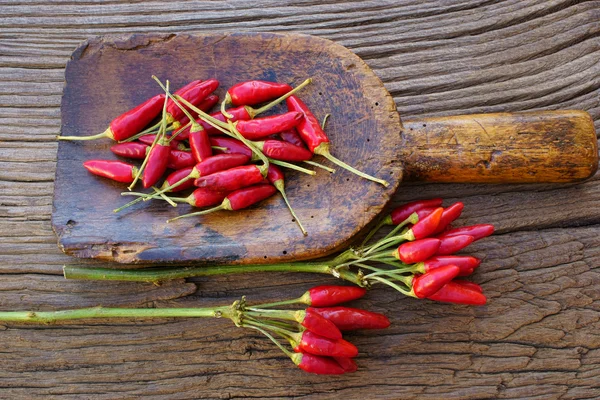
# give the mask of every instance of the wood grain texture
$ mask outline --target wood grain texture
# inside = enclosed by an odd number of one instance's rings
[[[405,179],[418,181],[450,183],[540,183],[545,182],[564,183],[580,181],[593,176],[598,168],[598,151],[596,134],[593,121],[588,113],[575,110],[558,110],[521,113],[496,113],[427,118],[403,122],[401,151],[400,155],[405,171]]]
[[[92,39],[77,48],[66,68],[66,81],[62,103],[62,136],[83,136],[104,131],[113,118],[161,91],[150,77],[154,74],[180,87],[190,80],[216,78],[221,86],[216,92],[223,99],[226,90],[237,82],[255,79],[299,84],[311,76],[314,81],[298,94],[320,120],[327,114],[332,114],[327,130],[332,144],[331,152],[367,173],[388,180],[389,188],[361,178],[341,169],[334,175],[322,171],[315,176],[286,171],[286,191],[293,202],[295,211],[310,234],[305,238],[294,222],[281,196],[275,196],[255,206],[236,212],[221,212],[166,224],[166,220],[191,211],[188,206],[174,208],[163,202],[143,203],[119,213],[112,210],[131,200],[120,196],[125,186],[90,175],[81,165],[85,160],[117,158],[108,149],[115,143],[110,140],[87,142],[63,142],[59,143],[52,223],[62,249],[68,254],[84,258],[90,257],[125,263],[155,262],[256,263],[309,258],[329,254],[344,245],[387,205],[402,177],[401,167],[396,158],[400,148],[399,134],[400,120],[391,97],[367,65],[344,47],[330,41],[307,35],[255,34],[174,35],[138,35]],[[275,112],[285,109],[282,105]]]
[[[210,398],[271,397],[453,399],[592,399],[598,397],[600,346],[598,339],[600,192],[599,174],[583,184],[498,185],[406,184],[395,194],[391,206],[417,198],[440,196],[466,202],[461,224],[492,222],[498,227],[498,234],[477,244],[469,253],[487,257],[474,278],[492,297],[487,307],[474,309],[407,300],[388,290],[374,290],[358,305],[389,314],[393,326],[385,332],[361,332],[349,336],[360,348],[359,373],[332,379],[301,374],[263,337],[228,326],[226,321],[129,321],[49,326],[1,325],[0,398],[20,399],[43,398]],[[592,115],[597,130],[600,126],[600,3],[596,1],[548,0],[450,0],[370,2],[297,2],[290,4],[263,2],[170,2],[86,1],[0,0],[0,145],[0,308],[7,311],[21,294],[29,294],[28,307],[41,309],[74,307],[79,304],[109,304],[124,291],[112,286],[80,287],[96,293],[91,296],[60,279],[44,280],[49,275],[60,274],[62,264],[73,261],[58,250],[50,222],[56,150],[54,136],[60,132],[60,105],[65,67],[70,55],[80,42],[96,35],[158,32],[291,31],[317,35],[342,43],[363,58],[389,89],[404,120],[483,112],[507,112],[547,109],[583,109]],[[336,281],[313,275],[265,274],[195,280],[199,291],[180,300],[169,300],[152,285],[139,286],[130,307],[224,304],[245,294],[252,300],[272,300],[299,293],[314,284]],[[50,306],[45,304],[50,289],[64,291]],[[92,259],[85,264],[105,265]],[[188,293],[180,288],[173,296]]]

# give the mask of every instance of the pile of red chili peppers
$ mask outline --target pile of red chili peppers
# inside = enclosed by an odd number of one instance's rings
[[[92,136],[58,137],[62,140],[89,140],[107,137],[119,142],[110,148],[113,153],[123,158],[143,160],[140,166],[116,160],[88,160],[83,165],[90,173],[128,184],[131,191],[141,177],[143,188],[153,188],[151,193],[125,192],[121,194],[137,196],[137,199],[115,210],[117,212],[134,204],[151,199],[163,199],[175,207],[179,203],[187,203],[196,208],[211,208],[177,217],[167,222],[186,217],[201,215],[220,210],[239,210],[258,203],[279,191],[303,234],[307,233],[292,208],[285,193],[284,176],[279,166],[314,175],[314,171],[292,164],[301,162],[333,172],[334,170],[311,160],[314,154],[321,155],[336,164],[362,177],[388,186],[386,181],[370,176],[347,165],[330,154],[330,142],[321,125],[309,109],[295,94],[312,81],[307,80],[295,88],[283,83],[254,80],[239,83],[228,89],[220,111],[207,114],[219,101],[219,97],[214,94],[220,84],[216,79],[194,80],[171,94],[168,80],[164,86],[157,78],[153,77],[164,91],[112,120],[105,132]],[[281,114],[264,117],[256,117],[285,101],[289,110]],[[187,197],[168,197],[165,193],[182,191],[196,187]],[[161,188],[154,187],[164,176]],[[264,102],[270,102],[259,108],[251,108]],[[225,109],[226,104],[231,104],[235,108]]]
[[[482,261],[472,256],[455,254],[473,242],[493,234],[494,226],[487,224],[457,227],[452,225],[462,212],[465,204],[458,202],[442,208],[442,199],[436,198],[412,202],[397,208],[381,220],[361,242],[332,258],[318,261],[259,265],[211,266],[172,268],[129,269],[125,270],[65,266],[64,275],[68,279],[141,281],[158,283],[171,279],[222,274],[262,272],[295,272],[328,274],[352,283],[357,286],[321,286],[310,289],[299,298],[249,307],[243,299],[229,308],[219,308],[217,315],[215,310],[197,309],[193,311],[157,311],[159,316],[227,316],[237,325],[260,331],[268,337],[302,370],[319,374],[340,374],[353,371],[357,368],[352,358],[357,355],[357,348],[343,339],[340,331],[385,328],[390,324],[384,315],[337,305],[362,297],[368,288],[385,285],[413,298],[468,305],[483,305],[488,301],[480,286],[463,278],[472,274]],[[302,304],[309,307],[299,310],[279,309],[280,306]],[[139,316],[140,312],[133,309],[124,314],[128,316]],[[123,313],[115,312],[96,316],[124,316]],[[29,320],[25,311],[18,320]],[[288,342],[292,350],[281,344],[280,340]],[[5,317],[0,312],[0,322]]]

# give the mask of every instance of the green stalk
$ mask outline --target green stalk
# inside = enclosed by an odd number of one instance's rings
[[[158,318],[189,317],[194,318],[215,317],[213,318],[224,317],[231,318],[230,313],[230,305],[225,307],[207,308],[109,308],[95,307],[69,310],[53,311],[14,311],[0,312],[0,321],[26,322],[49,323],[61,321],[81,319],[104,318]]]
[[[349,271],[335,271],[331,264],[326,262],[299,262],[295,263],[270,264],[209,266],[193,267],[155,268],[134,270],[130,269],[91,268],[68,265],[63,266],[64,277],[68,279],[93,280],[137,281],[155,283],[175,279],[240,273],[263,272],[294,272],[327,274],[335,276],[360,286],[365,286],[356,273]]]

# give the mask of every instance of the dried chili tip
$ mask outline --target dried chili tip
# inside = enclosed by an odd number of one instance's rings
[[[384,329],[390,326],[390,320],[384,315],[382,314],[360,309],[339,306],[335,307],[311,308],[312,311],[331,321],[342,331],[347,331],[361,329]]]
[[[460,268],[459,276],[467,276],[471,274],[475,268],[479,267],[481,260],[475,257],[469,256],[445,255],[435,256],[420,263],[416,266],[417,270],[421,273],[426,273],[446,265],[455,265]]]
[[[435,255],[448,255],[453,254],[465,248],[469,245],[474,241],[473,237],[469,235],[460,235],[456,236],[444,237],[440,239],[440,245]]]
[[[458,304],[473,305],[482,305],[486,304],[487,300],[485,295],[479,291],[461,283],[458,283],[461,281],[450,281],[434,294],[428,297],[429,299],[441,302],[446,302]]]
[[[305,331],[294,335],[294,336],[290,342],[295,352],[304,352],[316,355],[335,357],[356,357],[358,354],[358,350],[355,345],[343,339],[332,339],[319,335],[305,329]]]
[[[337,375],[344,374],[345,370],[332,358],[319,356],[308,353],[293,353],[289,356],[295,364],[301,369],[307,372],[322,375]]]
[[[396,258],[407,264],[412,264],[424,261],[436,254],[440,246],[441,241],[436,238],[426,238],[402,244],[391,254]]]
[[[336,327],[334,323],[326,319],[313,311],[310,308],[306,310],[300,310],[294,313],[295,320],[308,330],[314,333],[330,339],[341,339],[342,337],[341,331]]]
[[[415,297],[421,299],[430,297],[432,295],[442,288],[443,286],[457,277],[461,269],[454,265],[446,265],[431,271],[422,275],[415,275],[412,281],[411,294]]]
[[[341,366],[345,373],[350,373],[354,372],[358,369],[358,365],[356,363],[352,358],[344,357],[333,357],[334,360]]]
[[[137,173],[137,167],[130,164],[119,161],[105,160],[89,160],[83,163],[83,165],[90,173],[116,181],[126,183],[131,183]]]
[[[385,220],[386,225],[398,225],[406,220],[412,213],[424,208],[436,208],[442,206],[443,198],[433,198],[435,199],[430,199],[414,201],[403,205],[393,210],[390,214]]]
[[[438,236],[440,239],[445,238],[462,235],[467,235],[473,237],[475,241],[491,235],[494,233],[494,226],[490,224],[479,224],[477,225],[467,226],[456,228],[451,229]]]
[[[361,298],[366,294],[366,289],[360,287],[352,286],[322,285],[311,288],[302,295],[299,302],[314,307],[323,307],[332,306]]]
[[[460,280],[455,280],[454,282],[462,286],[472,290],[476,291],[480,293],[483,293],[483,290],[481,286],[475,283],[470,281]]]

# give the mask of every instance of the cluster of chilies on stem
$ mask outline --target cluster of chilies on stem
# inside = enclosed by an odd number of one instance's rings
[[[228,318],[237,326],[257,330],[265,335],[271,340],[302,370],[317,374],[342,374],[357,371],[357,365],[353,359],[358,353],[358,349],[351,343],[342,338],[342,331],[350,331],[360,329],[384,329],[391,324],[385,315],[364,310],[341,306],[339,304],[360,298],[365,294],[366,289],[350,286],[317,286],[307,291],[299,298],[273,303],[248,306],[244,297],[230,306],[207,308],[164,308],[160,309],[92,308],[43,312],[20,311],[0,312],[0,321],[53,323],[65,320],[99,318],[118,318],[205,317]],[[273,308],[287,305],[305,305],[304,309],[279,309]],[[289,342],[289,347],[280,342]]]
[[[254,80],[239,83],[228,89],[220,111],[207,114],[220,100],[215,91],[220,83],[214,79],[192,81],[171,94],[168,80],[164,86],[157,78],[153,77],[164,91],[114,119],[105,132],[92,136],[58,137],[62,140],[88,140],[106,137],[118,141],[110,150],[120,157],[143,160],[141,166],[114,160],[88,160],[83,166],[93,174],[131,185],[122,195],[137,195],[137,199],[115,210],[120,211],[134,204],[152,199],[163,199],[175,207],[179,203],[187,203],[194,207],[208,209],[179,216],[167,222],[186,217],[201,215],[220,210],[239,210],[260,202],[279,191],[303,234],[308,234],[290,205],[285,192],[284,175],[279,166],[314,175],[315,171],[293,164],[299,161],[334,173],[334,170],[311,160],[314,154],[320,155],[334,163],[362,177],[387,186],[388,182],[373,177],[353,168],[331,155],[330,142],[322,126],[308,107],[295,94],[312,81],[307,80],[295,88],[283,83]],[[281,114],[264,117],[256,117],[285,101],[288,111]],[[145,189],[152,188],[152,193],[130,192],[140,178]],[[188,197],[169,197],[165,194],[195,188]],[[164,180],[160,188],[154,187],[164,175]],[[251,107],[269,102],[259,108]],[[227,104],[235,107],[226,110]]]
[[[227,266],[211,266],[176,268],[157,268],[142,270],[119,270],[70,266],[64,268],[65,277],[69,279],[112,280],[159,282],[171,279],[222,274],[257,272],[311,272],[332,275],[366,288],[384,284],[410,297],[461,304],[482,305],[487,301],[480,286],[463,278],[470,275],[482,262],[474,256],[453,254],[464,249],[473,242],[488,236],[494,232],[493,225],[486,224],[458,227],[451,226],[462,212],[464,205],[458,202],[444,208],[440,198],[412,202],[397,208],[379,222],[361,243],[332,258],[310,262],[296,262],[279,264]],[[393,227],[385,236],[380,233],[387,226]]]

